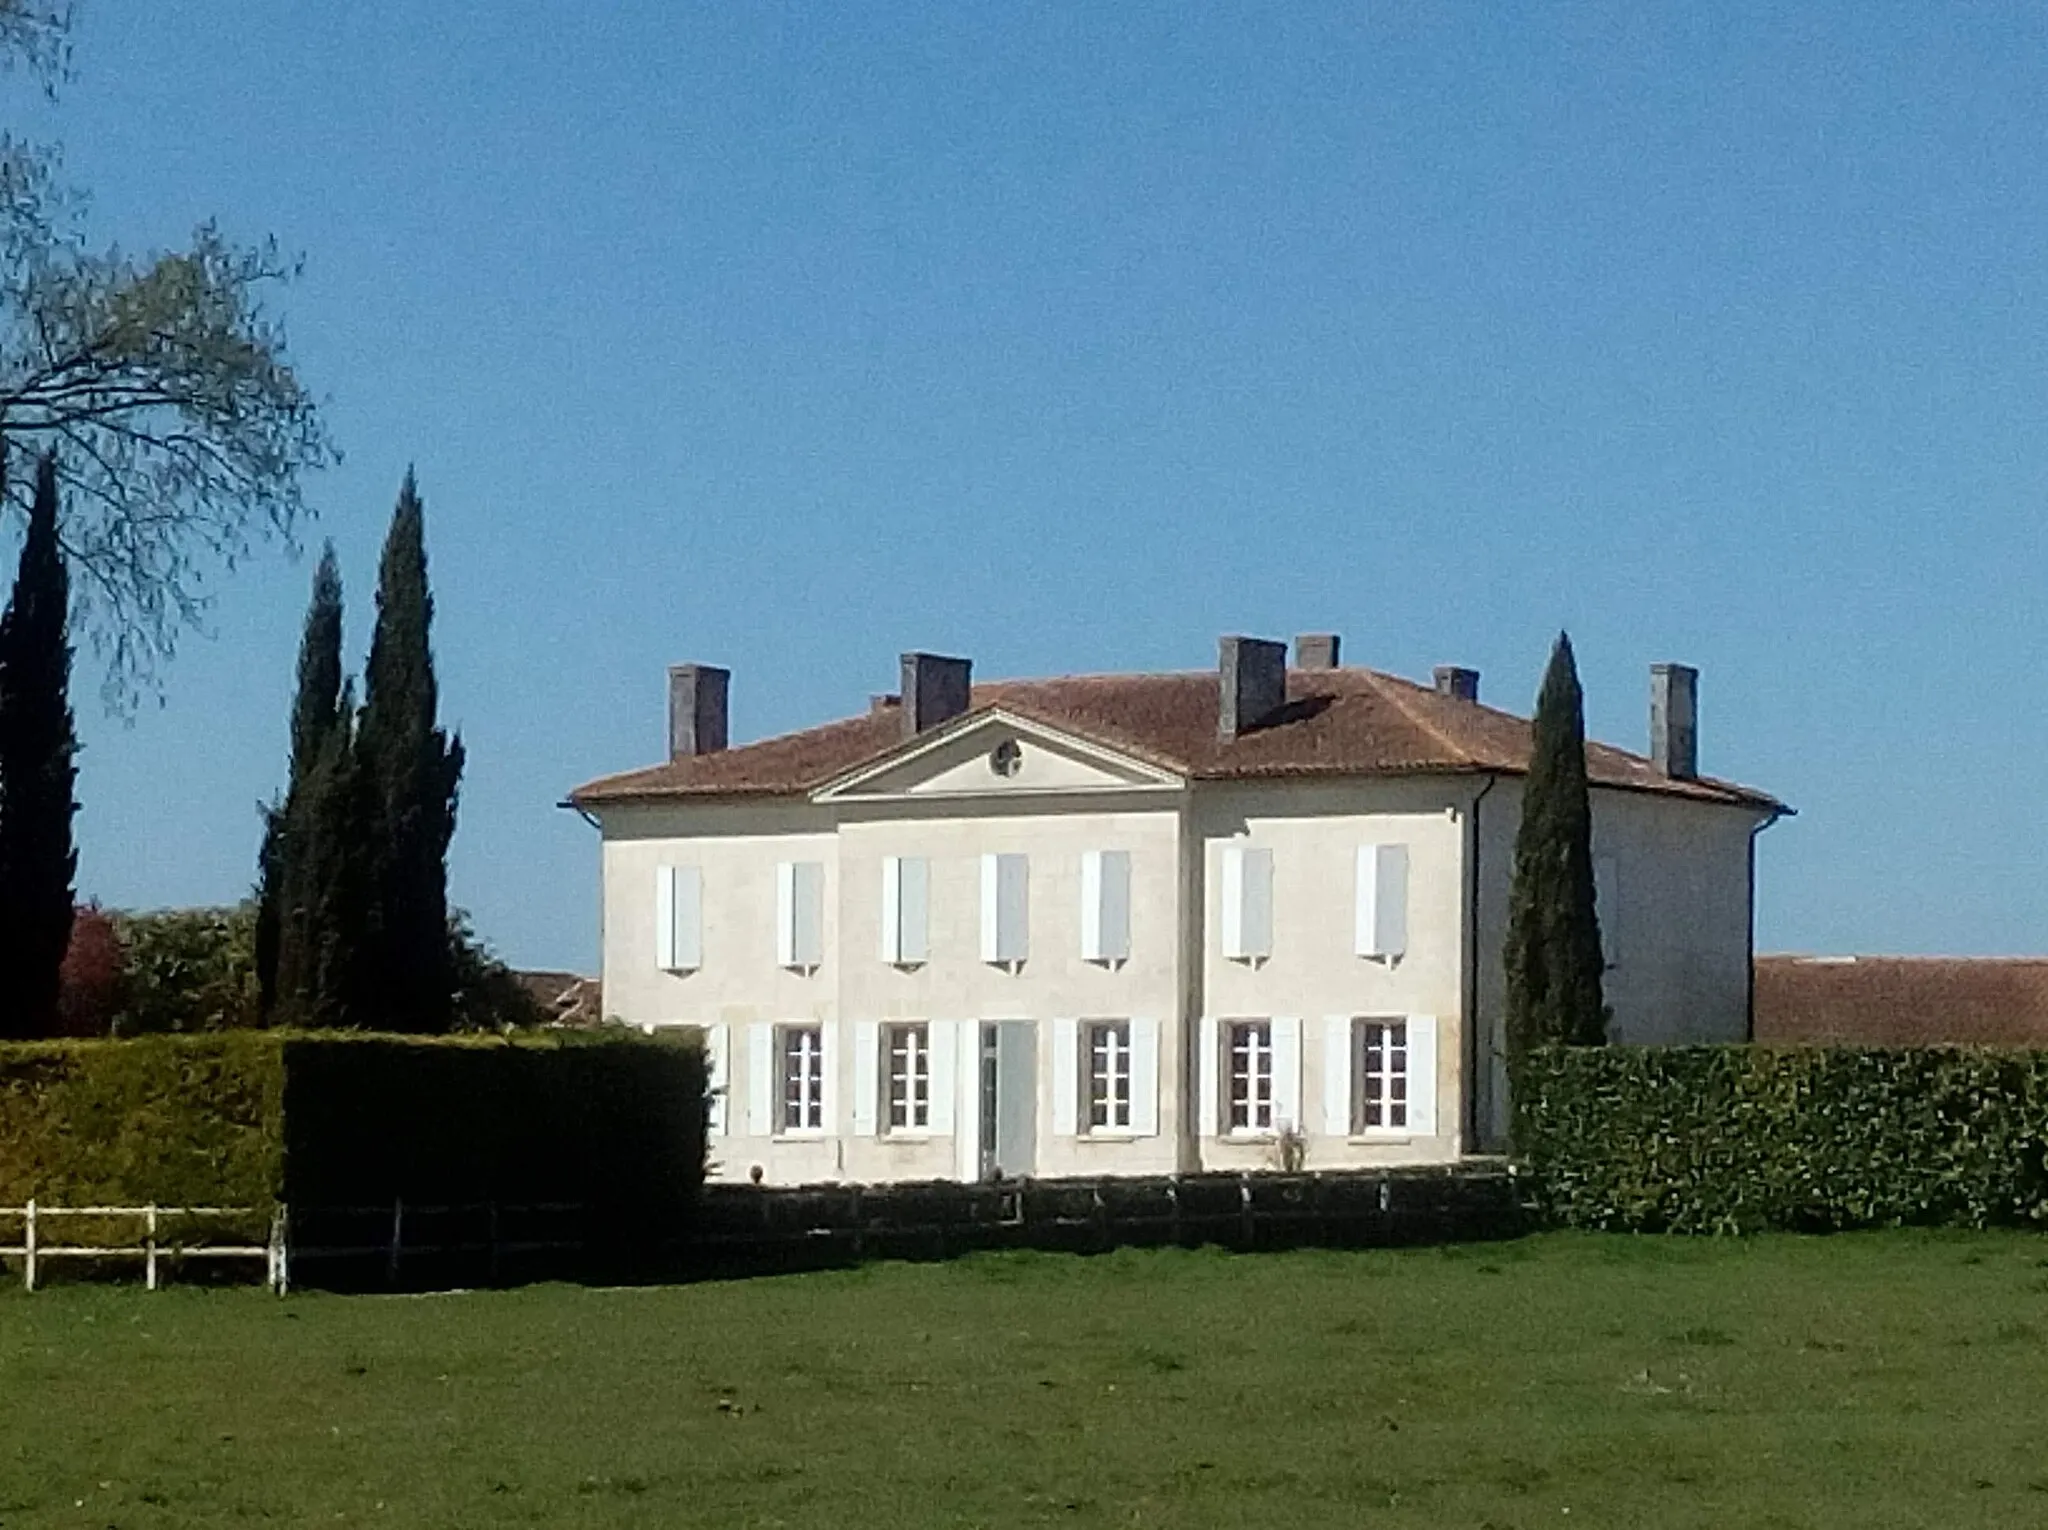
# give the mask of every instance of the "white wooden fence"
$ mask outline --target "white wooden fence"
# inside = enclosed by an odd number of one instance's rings
[[[195,1221],[254,1218],[262,1214],[258,1208],[134,1206],[56,1207],[31,1202],[22,1207],[0,1207],[0,1229],[12,1224],[19,1228],[20,1243],[0,1245],[0,1256],[20,1258],[25,1289],[35,1291],[45,1266],[52,1260],[141,1260],[148,1290],[157,1290],[164,1267],[188,1260],[263,1260],[266,1286],[281,1293],[289,1284],[284,1209],[271,1212],[269,1237],[264,1244],[197,1242],[178,1236],[178,1229]],[[119,1232],[108,1241],[60,1241],[60,1232],[87,1218],[104,1232],[110,1222]]]
[[[18,1243],[0,1243],[0,1259],[19,1259],[25,1289],[36,1290],[51,1260],[140,1260],[148,1290],[158,1290],[163,1274],[182,1260],[262,1260],[266,1287],[281,1294],[289,1290],[293,1261],[375,1259],[382,1262],[388,1284],[398,1285],[405,1255],[486,1254],[490,1280],[499,1278],[501,1257],[583,1248],[584,1237],[509,1236],[500,1219],[522,1222],[582,1216],[586,1208],[572,1203],[425,1205],[400,1200],[388,1206],[314,1207],[318,1219],[375,1220],[373,1238],[314,1246],[294,1245],[288,1208],[280,1204],[269,1211],[269,1236],[264,1244],[207,1242],[179,1236],[179,1230],[196,1222],[236,1219],[246,1225],[265,1214],[262,1208],[133,1206],[58,1207],[31,1201],[23,1207],[0,1207],[0,1234],[18,1228]],[[78,1229],[69,1241],[59,1241],[60,1230]]]

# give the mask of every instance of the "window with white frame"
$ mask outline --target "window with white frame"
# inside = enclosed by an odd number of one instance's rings
[[[923,1023],[890,1025],[885,1029],[887,1106],[886,1123],[889,1131],[925,1131],[931,1127],[931,1057],[929,1027]]]
[[[1264,1020],[1231,1021],[1226,1030],[1227,1129],[1234,1133],[1264,1133],[1274,1130],[1274,1088],[1275,1076],[1272,1022]]]
[[[782,1026],[779,1032],[782,1079],[780,1125],[782,1132],[818,1131],[823,1129],[824,1064],[822,1026]]]
[[[1409,1125],[1409,1040],[1407,1023],[1402,1020],[1360,1019],[1353,1022],[1353,1053],[1354,1057],[1352,1131],[1356,1134],[1391,1129],[1406,1129]]]
[[[1133,1050],[1130,1022],[1123,1020],[1089,1022],[1086,1027],[1086,1081],[1088,1108],[1086,1124],[1089,1131],[1129,1131],[1132,1127]]]

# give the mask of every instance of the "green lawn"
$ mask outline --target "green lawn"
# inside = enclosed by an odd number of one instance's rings
[[[268,1297],[253,1291],[85,1289],[0,1294],[0,1526],[375,1525],[715,1526],[1511,1526],[2048,1525],[2048,1240],[2024,1235],[1876,1234],[1718,1242],[1561,1235],[1444,1250],[1244,1256],[1163,1251],[1084,1259],[1032,1254],[645,1291],[550,1288],[424,1297]]]

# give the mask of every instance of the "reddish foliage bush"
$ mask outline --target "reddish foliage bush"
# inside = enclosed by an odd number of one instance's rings
[[[60,970],[59,1023],[61,1034],[74,1037],[108,1035],[121,1002],[123,951],[114,920],[94,903],[76,909],[68,948]]]

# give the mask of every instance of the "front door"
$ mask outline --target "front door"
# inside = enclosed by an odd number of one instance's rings
[[[1029,1021],[984,1022],[980,1029],[979,1066],[980,1072],[979,1111],[980,1175],[983,1179],[1029,1177],[1035,1170],[1036,1118],[1036,1025]]]

